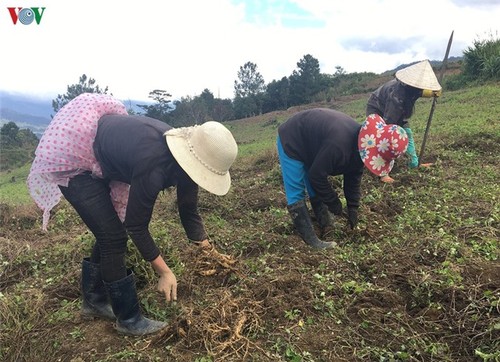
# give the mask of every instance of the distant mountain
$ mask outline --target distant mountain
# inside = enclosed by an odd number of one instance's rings
[[[47,124],[49,123],[53,112],[51,100],[48,100],[0,91],[0,118],[7,119],[16,122],[23,122],[32,123],[36,125]]]
[[[9,122],[14,122],[20,128],[28,128],[40,138],[45,129],[50,122],[53,111],[51,105],[51,100],[47,100],[16,94],[0,91],[0,126]]]
[[[4,107],[3,104],[1,109],[0,107],[0,118],[12,121],[16,123],[27,123],[35,125],[47,125],[50,121],[50,116],[48,117],[38,116],[31,114],[24,113],[20,113],[10,108]]]
[[[396,69],[389,70],[383,73],[383,74],[394,73],[399,70],[405,68],[414,64],[418,63],[420,61],[416,61],[408,64],[402,64],[395,68]],[[435,69],[439,69],[442,65],[443,61],[439,60],[429,60],[430,65]],[[447,59],[448,64],[452,63],[456,63],[461,61],[463,60],[463,56],[452,56]]]
[[[2,108],[0,111],[0,126],[2,126],[6,123],[10,122],[14,122],[19,128],[24,129],[26,128],[31,130],[33,133],[39,137],[41,137],[45,129],[50,122],[50,118],[43,117],[26,114],[22,114],[7,108]]]

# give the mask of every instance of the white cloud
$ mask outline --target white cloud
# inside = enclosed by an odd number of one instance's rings
[[[232,98],[234,81],[240,66],[249,61],[254,62],[267,82],[290,75],[303,55],[310,54],[319,60],[322,73],[334,73],[337,65],[349,72],[364,71],[382,72],[402,64],[423,59],[442,59],[451,31],[455,31],[451,55],[458,55],[477,38],[498,31],[500,3],[491,1],[423,0],[416,2],[393,0],[360,0],[342,1],[316,0],[264,1],[199,0],[153,1],[88,0],[84,2],[47,0],[11,0],[8,6],[46,7],[40,25],[13,25],[6,5],[0,8],[0,33],[2,37],[2,65],[0,69],[0,89],[50,97],[65,93],[67,85],[77,83],[82,73],[94,78],[101,87],[107,86],[114,95],[122,99],[146,100],[151,90],[165,89],[175,97],[198,95],[206,88],[222,98]]]

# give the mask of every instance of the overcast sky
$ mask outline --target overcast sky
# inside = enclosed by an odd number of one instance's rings
[[[307,53],[318,59],[322,73],[333,74],[338,65],[348,73],[365,71],[380,73],[404,64],[425,59],[442,60],[450,34],[455,31],[450,56],[458,56],[477,39],[499,38],[500,28],[500,0],[182,0],[142,0],[138,1],[112,0],[9,0],[0,6],[1,59],[0,64],[0,90],[52,98],[66,92],[67,85],[77,83],[82,74],[92,77],[102,87],[108,86],[111,93],[120,99],[147,100],[150,90],[159,89],[168,91],[174,99],[186,96],[197,96],[206,88],[219,98],[233,98],[233,87],[239,68],[248,61],[254,62],[266,83],[288,76],[297,68],[297,63]],[[19,21],[14,25],[8,7],[46,7],[38,23],[24,24]]]

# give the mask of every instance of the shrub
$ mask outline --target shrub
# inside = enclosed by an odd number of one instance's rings
[[[495,38],[491,33],[488,39],[479,40],[475,40],[472,47],[468,47],[464,52],[463,76],[469,80],[474,80],[478,79],[485,80],[496,80],[500,79],[500,38]]]

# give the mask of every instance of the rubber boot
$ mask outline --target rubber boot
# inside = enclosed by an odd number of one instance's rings
[[[324,229],[332,226],[332,221],[328,208],[319,198],[320,197],[314,197],[310,199],[311,206],[312,208],[315,216],[321,229],[324,230]]]
[[[319,239],[315,233],[314,229],[312,225],[308,210],[303,199],[291,205],[288,205],[287,208],[291,216],[294,226],[298,233],[305,242],[310,246],[314,248],[319,249],[330,248],[336,246],[336,242],[325,242]]]
[[[129,271],[129,275],[122,279],[111,283],[104,283],[110,296],[112,307],[117,320],[116,324],[116,328],[119,333],[135,336],[140,336],[154,333],[165,327],[167,323],[149,319],[143,316],[140,308],[136,290],[134,274]]]
[[[108,298],[108,294],[101,277],[100,268],[99,264],[91,263],[89,258],[84,258],[82,262],[81,289],[83,298],[81,310],[81,314],[83,318],[102,318],[111,320],[115,320],[115,316]]]

